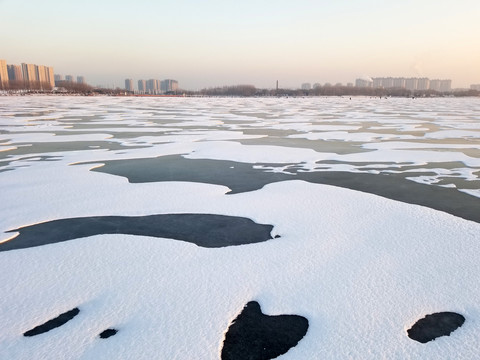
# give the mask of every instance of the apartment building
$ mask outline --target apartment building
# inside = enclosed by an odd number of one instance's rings
[[[0,58],[0,89],[2,89],[8,85],[9,79],[8,71],[7,67],[6,60],[1,60]]]

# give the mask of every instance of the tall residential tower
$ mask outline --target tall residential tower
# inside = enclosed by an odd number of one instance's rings
[[[9,65],[11,64],[7,65],[7,69],[8,73],[9,81],[23,81],[23,76],[22,69],[20,65]]]
[[[134,87],[133,80],[131,79],[125,79],[125,89],[130,92],[133,92],[134,91]]]
[[[9,78],[7,67],[6,60],[0,60],[0,89],[3,89],[8,86]]]

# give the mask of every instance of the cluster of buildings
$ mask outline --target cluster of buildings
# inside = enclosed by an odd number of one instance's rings
[[[22,63],[21,65],[7,64],[5,60],[0,59],[0,90],[24,90],[51,90],[55,87],[65,86],[67,84],[86,84],[84,76],[79,76],[75,77],[71,75],[62,76],[54,73],[53,67],[41,65]]]
[[[427,78],[416,78],[394,77],[377,77],[375,78],[362,78],[356,79],[355,83],[350,83],[346,84],[347,87],[371,88],[394,89],[392,88],[411,90],[411,91],[418,90],[434,90],[440,92],[448,92],[452,91],[452,80],[448,79],[443,80],[437,79],[431,80]],[[317,83],[311,85],[311,83],[304,83],[300,85],[302,90],[309,90],[321,87],[321,84]],[[322,87],[328,87],[330,86],[341,87],[345,85],[339,83],[334,85],[327,83]],[[472,85],[471,89],[475,89],[475,85]]]
[[[178,89],[178,81],[170,79],[160,80],[152,79],[147,80],[138,80],[138,90],[136,91],[138,94],[142,94],[157,95],[162,94],[175,93]],[[132,92],[135,92],[134,85],[134,81],[131,79],[125,79],[125,90]]]
[[[322,86],[320,83],[314,83],[312,88],[312,86],[311,83],[302,83],[301,85],[301,89],[304,90],[308,90],[315,89],[323,87]],[[326,87],[332,87],[330,86],[340,87],[345,86],[341,83],[337,83],[334,85],[333,85],[330,83],[325,83],[323,86]],[[346,87],[353,87],[353,83],[347,83]]]
[[[77,76],[75,82],[75,77],[71,75],[65,75],[65,77],[62,76],[64,75],[56,74],[54,76],[55,86],[61,86],[65,84],[65,83],[69,83],[86,84],[85,77],[83,76]]]
[[[21,65],[11,64],[7,64],[5,60],[0,59],[0,89],[18,88],[31,89],[36,89],[51,90],[55,85],[53,67],[41,65],[21,63]]]
[[[438,80],[440,79],[431,80],[427,78],[411,78],[395,77],[397,78],[389,77],[379,77],[373,78],[356,79],[355,84],[356,87],[369,88],[382,88],[386,89],[391,88],[403,88],[409,90],[433,90],[441,92],[448,92],[452,90],[452,80]]]

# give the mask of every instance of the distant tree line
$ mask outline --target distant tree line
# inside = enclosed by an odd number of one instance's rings
[[[470,96],[480,96],[480,91],[471,89],[461,91],[441,92],[433,90],[408,90],[404,88],[375,88],[344,86],[336,85],[334,86],[326,84],[309,90],[299,89],[265,89],[257,88],[252,85],[238,85],[206,88],[198,91],[178,90],[170,95],[199,96],[207,96],[258,97],[284,97],[327,96],[359,96],[382,97],[428,97],[451,96],[459,97]],[[64,81],[57,83],[58,86],[53,89],[49,83],[31,82],[27,83],[23,81],[11,81],[4,85],[2,90],[13,93],[17,92],[26,93],[37,93],[41,92],[59,94],[100,95],[122,96],[135,94],[120,88],[110,89],[97,87],[93,87],[84,83],[79,83]]]
[[[1,89],[6,91],[10,90],[14,91],[21,90],[44,91],[51,91],[53,86],[48,82],[32,81],[14,80],[10,80],[4,83],[0,83]]]
[[[449,96],[480,96],[480,91],[476,90],[455,91],[447,92],[440,92],[433,90],[410,90],[403,88],[375,88],[344,86],[335,86],[329,85],[319,86],[309,90],[299,89],[260,89],[256,88],[252,85],[237,85],[235,86],[228,86],[203,89],[197,92],[188,92],[187,95],[220,96],[293,96],[360,96],[383,97],[426,97]]]
[[[214,96],[255,96],[257,93],[257,89],[252,85],[236,85],[232,86],[217,87],[199,90],[199,95]]]
[[[74,93],[85,94],[91,94],[94,92],[94,88],[91,86],[85,83],[79,83],[68,81],[62,80],[60,81],[56,81],[56,87],[58,92]]]

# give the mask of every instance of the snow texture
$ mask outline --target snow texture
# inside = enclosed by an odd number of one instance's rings
[[[294,314],[308,319],[309,328],[303,340],[278,359],[473,359],[478,357],[480,331],[479,282],[480,224],[427,208],[347,189],[295,180],[268,184],[259,190],[229,195],[226,186],[188,182],[129,183],[124,177],[89,171],[108,160],[131,159],[181,154],[191,159],[221,159],[250,163],[295,163],[305,171],[339,170],[382,174],[393,169],[416,181],[427,170],[431,186],[441,179],[478,198],[480,99],[371,99],[365,98],[297,99],[83,98],[79,97],[0,97],[0,241],[9,241],[13,234],[9,230],[58,219],[99,216],[145,216],[155,214],[215,214],[250,218],[258,224],[273,224],[272,241],[212,249],[177,240],[122,234],[101,234],[43,246],[0,253],[0,324],[0,359],[220,359],[225,332],[249,301],[257,301],[266,315]],[[428,314],[447,311],[462,314],[466,320],[462,327],[425,345],[410,339],[406,331],[419,319]],[[22,334],[76,307],[81,312],[66,324],[28,339]],[[112,338],[100,339],[98,335],[108,328],[119,330]]]

